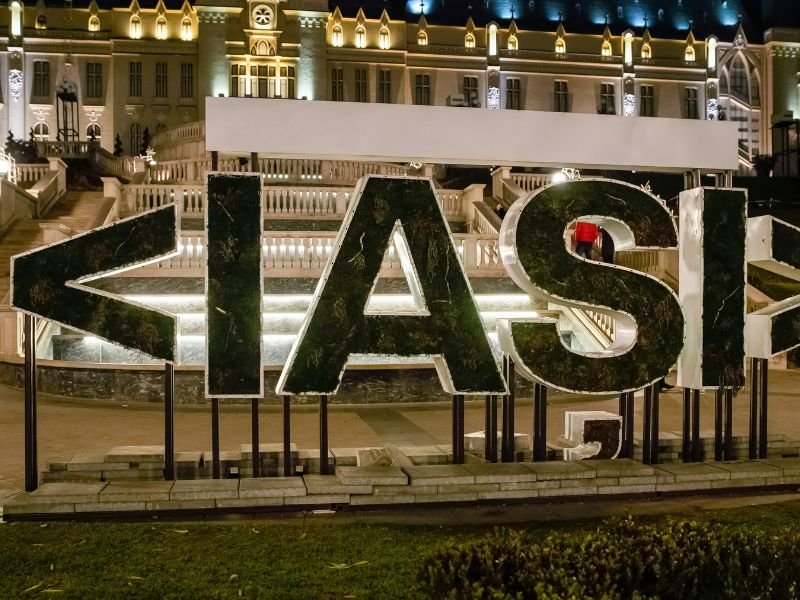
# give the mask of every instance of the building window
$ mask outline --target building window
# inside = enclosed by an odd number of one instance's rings
[[[167,65],[167,63],[160,62],[159,61],[156,65],[155,90],[155,96],[159,98],[166,98],[168,95]]]
[[[471,76],[465,76],[463,79],[463,83],[462,94],[463,92],[465,106],[476,107],[480,106],[478,90],[478,81],[477,77]]]
[[[96,32],[100,31],[101,24],[99,19],[96,15],[92,15],[89,19],[88,24],[88,30],[91,32]]]
[[[381,70],[378,74],[378,103],[391,103],[391,71],[387,70]]]
[[[101,139],[101,128],[97,123],[92,123],[88,125],[86,133],[87,139],[89,141],[100,143]]]
[[[599,114],[615,114],[615,93],[614,84],[601,83],[600,102],[600,107]]]
[[[355,44],[357,48],[366,48],[366,29],[362,26],[358,26],[355,31]]]
[[[506,78],[506,109],[518,110],[521,108],[520,97],[520,79],[516,78]]]
[[[355,76],[355,102],[368,102],[369,100],[368,94],[367,75],[366,69],[356,69]]]
[[[640,101],[640,116],[647,117],[651,117],[655,116],[654,109],[654,87],[651,85],[642,85],[640,89],[641,100]]]
[[[699,119],[698,100],[698,92],[696,88],[685,88],[684,95],[685,118],[690,119]]]
[[[43,14],[39,14],[36,19],[35,26],[36,29],[47,29],[47,20],[45,15]]]
[[[22,36],[22,3],[16,0],[12,0],[10,4],[11,20],[11,36]]]
[[[335,47],[343,47],[343,31],[341,25],[335,25],[332,29],[332,45]]]
[[[50,87],[50,73],[49,62],[45,61],[34,61],[33,65],[34,69],[33,96],[40,98],[49,97],[51,92]]]
[[[250,67],[251,87],[254,83],[255,90],[251,92],[254,97],[265,98],[269,97],[269,76],[275,77],[275,66],[271,67],[273,73],[269,74],[267,65],[253,65]]]
[[[426,32],[422,31],[420,31],[417,37],[417,41],[418,45],[422,45],[423,46],[428,44],[428,37]]]
[[[343,68],[333,68],[331,72],[331,101],[344,101],[344,87]]]
[[[611,43],[607,40],[605,41],[604,41],[601,47],[601,55],[604,56],[611,56],[612,54],[612,48]]]
[[[691,46],[687,46],[685,50],[685,57],[684,57],[686,62],[694,62],[695,60],[695,51],[693,47]]]
[[[650,44],[646,43],[644,43],[641,50],[641,58],[644,59],[651,59],[652,57],[652,52]]]
[[[160,40],[165,40],[168,36],[167,21],[165,17],[162,16],[157,19],[156,26],[156,38]]]
[[[566,52],[566,45],[564,39],[560,37],[556,39],[555,46],[555,52],[559,54],[562,54]]]
[[[381,27],[379,34],[379,47],[384,50],[390,48],[390,33],[388,27]]]
[[[193,37],[192,23],[190,17],[185,17],[181,23],[181,39],[184,41],[192,41]]]
[[[555,112],[569,112],[568,101],[568,81],[554,81],[554,104]]]
[[[193,72],[193,64],[189,63],[181,63],[181,98],[194,98]]]
[[[129,29],[129,35],[131,39],[141,39],[141,20],[138,15],[134,15],[130,18]]]
[[[86,96],[90,98],[101,98],[103,90],[102,75],[102,64],[90,62],[86,66]]]
[[[493,23],[488,26],[488,56],[497,56],[497,25]]]
[[[267,97],[272,98],[295,98],[295,68],[292,66],[282,65],[280,66],[269,66],[267,70],[268,74],[268,84]],[[261,84],[261,77],[259,77],[259,97],[262,93]],[[259,75],[261,75],[263,67],[259,67]]]
[[[475,46],[475,38],[473,34],[469,33],[465,35],[465,47],[468,48],[474,48]]]
[[[231,74],[230,97],[243,97],[247,96],[246,85],[247,78],[246,73],[246,65],[231,65]]]
[[[507,46],[508,50],[514,51],[518,50],[518,39],[516,35],[512,34],[508,37],[508,42]]]
[[[129,96],[134,97],[142,97],[142,62],[130,62],[129,69]]]
[[[141,141],[141,126],[137,123],[133,123],[130,127],[130,155],[135,156],[139,155],[140,151]]]
[[[415,77],[415,104],[420,105],[431,105],[431,97],[430,74],[417,74]]]
[[[49,137],[49,126],[43,122],[39,122],[34,125],[33,132],[34,140],[39,141],[48,141]]]

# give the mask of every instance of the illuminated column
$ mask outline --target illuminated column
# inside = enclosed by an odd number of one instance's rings
[[[623,33],[623,74],[622,97],[622,116],[629,117],[635,116],[636,112],[635,79],[632,44],[633,42],[633,35],[632,31],[628,30]]]
[[[229,68],[226,49],[226,23],[228,19],[238,16],[241,11],[241,7],[222,7],[196,6],[199,30],[198,35],[198,55],[199,87],[198,92],[201,99],[198,107],[200,119],[204,119],[205,103],[202,98],[209,96],[229,95],[228,72]]]
[[[500,71],[498,67],[489,67],[487,70],[487,107],[490,109],[501,109],[500,79]]]
[[[8,62],[8,131],[12,133],[15,137],[26,139],[25,126],[25,105],[26,107],[24,88],[24,53],[22,47],[9,47]]]
[[[711,35],[706,41],[706,65],[707,71],[706,94],[706,118],[709,120],[717,120],[719,113],[718,99],[719,97],[719,82],[717,70],[716,50],[717,46],[717,38]]]
[[[328,12],[304,10],[298,15],[300,41],[297,80],[297,99],[319,100],[325,98],[326,80],[326,27]],[[370,81],[377,81],[373,76]]]

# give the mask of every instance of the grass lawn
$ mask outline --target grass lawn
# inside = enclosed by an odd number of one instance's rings
[[[188,523],[156,521],[140,523],[0,523],[0,599],[36,597],[90,599],[143,598],[190,598],[194,600],[233,598],[324,599],[330,598],[393,599],[423,597],[417,583],[417,574],[424,557],[447,539],[461,540],[490,531],[488,527],[458,528],[355,524],[329,519],[312,521],[310,517],[304,520],[254,520]],[[692,518],[720,521],[738,527],[756,526],[775,532],[796,524],[800,518],[800,501],[692,515]],[[589,520],[560,523],[536,523],[521,527],[531,532],[593,528],[598,521]]]

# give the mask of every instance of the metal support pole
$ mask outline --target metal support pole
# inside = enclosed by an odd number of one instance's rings
[[[703,458],[703,448],[702,441],[700,438],[700,390],[692,390],[692,462],[701,462]]]
[[[723,393],[722,389],[719,388],[715,390],[715,414],[714,451],[715,461],[721,461],[723,457]]]
[[[212,477],[215,479],[220,479],[221,475],[220,450],[219,437],[219,402],[218,398],[212,398],[211,402],[212,414]]]
[[[759,458],[767,458],[768,438],[768,359],[758,359],[761,364],[760,369],[760,382],[761,386],[759,420]]]
[[[164,456],[165,462],[164,476],[165,480],[176,480],[175,467],[175,441],[174,418],[174,364],[170,363],[165,363],[165,426],[164,430],[165,440],[165,452]]]
[[[627,423],[625,426],[626,430],[625,437],[626,443],[625,456],[628,458],[633,458],[634,432],[635,419],[634,414],[634,392],[626,392],[626,407]]]
[[[290,396],[284,394],[283,399],[283,453],[284,455],[283,474],[286,478],[293,474],[292,470],[293,469],[291,451],[291,425],[290,402]]]
[[[497,395],[490,395],[490,417],[489,430],[491,433],[490,439],[491,443],[491,449],[490,462],[495,463],[498,461],[497,425],[498,396]]]
[[[724,411],[725,415],[724,434],[724,461],[735,460],[733,449],[733,434],[732,430],[733,416],[733,390],[729,388],[724,390]]]
[[[619,396],[618,412],[622,419],[622,429],[621,434],[622,440],[621,449],[619,454],[619,458],[627,458],[626,454],[627,446],[627,423],[628,419],[627,412],[627,398],[626,393],[621,393]]]
[[[453,464],[464,464],[464,396],[457,394],[452,397],[453,404],[452,411],[452,444]]]
[[[259,172],[258,161],[258,153],[256,152],[251,152],[250,157],[250,170],[253,172]]]
[[[35,340],[36,318],[26,313],[23,318],[24,372],[24,398],[25,462],[25,491],[31,492],[37,489],[38,485],[37,399],[36,366],[36,349]]]
[[[758,458],[758,403],[760,387],[759,378],[759,360],[753,357],[750,362],[750,383],[751,387],[750,392],[749,429],[748,457],[752,460]]]
[[[534,420],[533,461],[545,461],[547,452],[546,445],[547,427],[546,423],[547,417],[547,386],[535,382],[534,387]]]
[[[691,406],[692,390],[688,388],[684,388],[683,393],[683,416],[682,439],[682,462],[691,462],[691,447],[692,443],[691,436]]]
[[[502,449],[502,462],[514,462],[514,456],[515,442],[514,438],[515,426],[514,420],[515,414],[515,396],[514,392],[515,378],[515,373],[514,362],[510,357],[506,356],[505,361],[505,375],[509,392],[504,399],[503,406]]]
[[[211,151],[211,171],[218,171],[219,155],[218,151]]]
[[[651,436],[652,428],[652,386],[648,386],[644,388],[643,425],[643,464],[651,464],[652,458]]]
[[[251,398],[251,429],[253,470],[252,475],[254,478],[261,477],[260,437],[259,424],[259,398]]]
[[[319,450],[320,462],[320,475],[329,475],[328,446],[328,418],[327,413],[328,395],[320,395],[319,400],[320,435],[320,446]]]
[[[659,384],[654,384],[650,387],[652,388],[651,397],[652,406],[651,423],[651,464],[658,464],[659,460],[659,452],[660,438],[659,434],[660,424],[660,409]]]

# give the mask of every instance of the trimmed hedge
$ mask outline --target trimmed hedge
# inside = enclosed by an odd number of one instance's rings
[[[651,525],[629,517],[610,520],[592,533],[556,533],[539,540],[522,532],[499,530],[478,540],[462,544],[450,544],[426,559],[420,576],[423,588],[431,599],[492,599],[653,598],[682,600],[691,599],[797,599],[800,574],[800,532],[792,529],[779,536],[756,530],[682,520],[671,520],[661,525]]]

